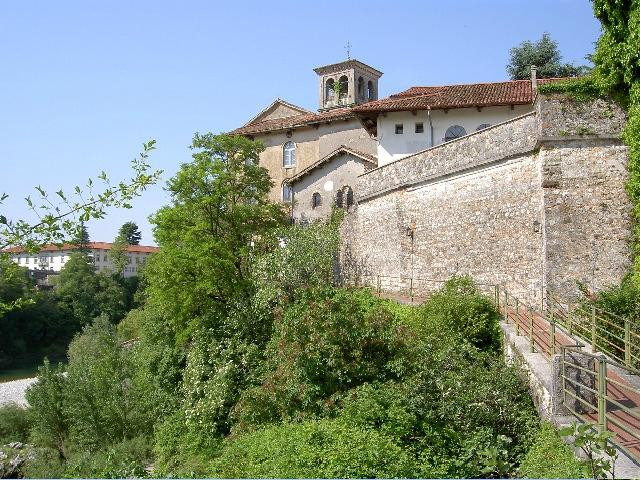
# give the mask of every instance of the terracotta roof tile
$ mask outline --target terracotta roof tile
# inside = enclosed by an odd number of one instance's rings
[[[332,121],[351,118],[355,116],[351,108],[346,107],[344,108],[338,108],[318,113],[313,113],[297,115],[281,118],[271,119],[251,124],[245,125],[228,133],[232,134],[249,135],[280,130],[283,130],[316,124],[328,121]]]
[[[138,245],[129,245],[126,250],[127,252],[136,253],[154,253],[158,251],[159,247]],[[61,246],[55,245],[46,245],[40,249],[41,252],[65,250],[71,250],[78,249],[78,245],[66,243]],[[108,242],[88,242],[88,248],[96,250],[110,250],[113,244]],[[22,247],[11,247],[2,251],[5,253],[21,253],[25,251]]]
[[[533,103],[533,98],[530,80],[515,80],[515,81],[437,86],[416,86],[384,99],[370,102],[352,108],[356,113],[431,109],[441,109],[509,105]],[[546,83],[565,79],[539,79],[538,84]]]

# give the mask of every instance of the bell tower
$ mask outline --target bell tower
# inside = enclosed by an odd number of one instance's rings
[[[319,111],[324,111],[334,108],[352,106],[378,99],[378,80],[384,73],[355,59],[349,59],[342,62],[315,68],[314,72],[319,76]]]

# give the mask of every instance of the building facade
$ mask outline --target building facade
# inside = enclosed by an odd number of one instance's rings
[[[71,255],[78,247],[70,244],[65,244],[59,247],[55,245],[48,245],[44,247],[37,253],[30,253],[19,247],[12,248],[5,250],[15,263],[30,270],[54,273],[59,273],[69,259]],[[129,245],[126,249],[126,254],[128,258],[128,262],[122,273],[124,277],[136,276],[150,255],[158,251],[158,247],[137,245]],[[113,272],[113,264],[110,257],[110,252],[113,244],[106,242],[88,242],[89,256],[95,265],[96,271]]]

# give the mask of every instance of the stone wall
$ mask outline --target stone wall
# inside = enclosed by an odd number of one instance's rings
[[[394,291],[406,290],[407,278],[424,278],[413,287],[426,290],[432,288],[430,279],[445,279],[454,274],[469,274],[482,283],[504,285],[523,300],[539,306],[542,289],[549,287],[564,297],[576,295],[578,282],[585,282],[597,289],[619,281],[630,265],[630,204],[624,191],[627,151],[617,138],[625,113],[615,104],[601,100],[574,104],[561,95],[540,96],[534,112],[391,163],[361,175],[355,189],[357,203],[343,223],[343,267],[345,275],[373,284],[380,275],[383,289]]]

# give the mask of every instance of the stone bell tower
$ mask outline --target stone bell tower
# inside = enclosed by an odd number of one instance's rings
[[[378,99],[378,80],[383,73],[355,59],[349,59],[342,62],[319,67],[313,70],[319,75],[319,112],[339,107],[351,106]]]

